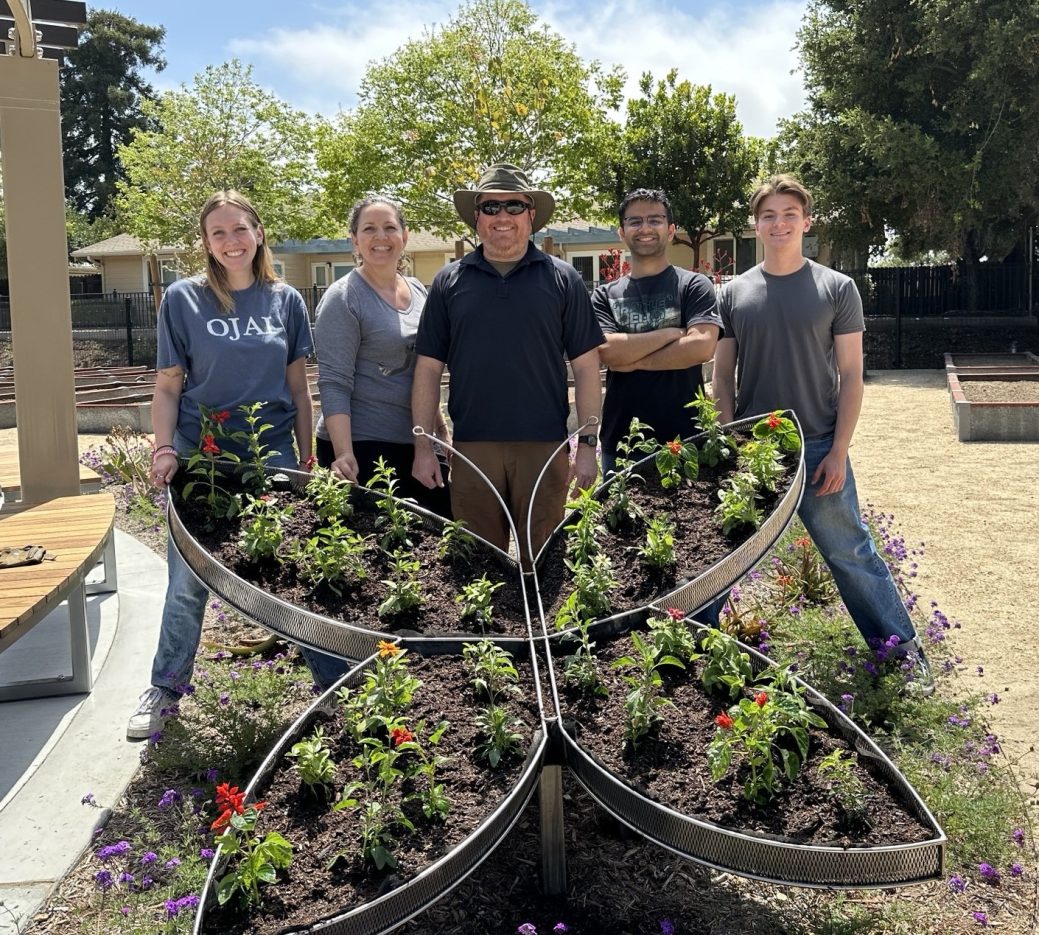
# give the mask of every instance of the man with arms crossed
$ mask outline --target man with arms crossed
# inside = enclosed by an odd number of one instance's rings
[[[618,236],[630,252],[631,273],[597,288],[591,302],[607,342],[599,350],[600,360],[609,368],[603,405],[602,458],[604,477],[615,468],[618,442],[626,436],[633,416],[653,427],[647,434],[663,443],[696,432],[692,410],[685,408],[703,386],[701,364],[713,356],[721,328],[713,285],[704,275],[675,267],[667,261],[666,252],[676,233],[669,199],[663,191],[640,188],[629,193],[620,204]]]
[[[785,408],[794,409],[804,429],[807,486],[798,511],[801,520],[829,566],[847,610],[865,640],[876,649],[886,644],[888,656],[904,658],[911,688],[925,695],[934,691],[933,679],[915,630],[888,569],[861,518],[854,477],[848,454],[860,410],[863,392],[862,301],[851,278],[802,257],[802,238],[811,226],[812,196],[794,177],[779,174],[757,188],[750,201],[757,234],[763,245],[764,261],[725,286],[719,303],[724,333],[716,351],[713,388],[723,422]]]
[[[479,467],[505,501],[520,536],[520,555],[529,567],[524,530],[533,487],[542,467],[565,437],[569,405],[565,354],[574,374],[578,425],[599,416],[601,395],[597,347],[604,341],[577,269],[535,248],[530,236],[548,222],[555,205],[551,193],[533,189],[523,171],[504,162],[487,168],[474,190],[458,190],[453,198],[461,219],[478,233],[481,243],[476,250],[438,272],[432,283],[418,331],[412,401],[413,423],[432,435],[440,396],[440,379],[446,363],[450,376],[449,409],[456,448]],[[562,517],[571,479],[582,489],[594,484],[598,471],[596,457],[597,433],[581,435],[572,469],[565,449],[555,456],[541,483],[533,510],[531,537],[534,557]],[[509,525],[492,490],[462,459],[455,459],[451,474],[451,511],[476,534],[504,550],[509,542]],[[416,439],[413,476],[429,488],[445,483],[428,436]]]

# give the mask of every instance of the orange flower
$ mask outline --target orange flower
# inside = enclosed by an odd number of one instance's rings
[[[395,747],[399,746],[403,743],[409,742],[414,740],[414,736],[411,731],[403,727],[393,727],[390,732],[392,741]]]
[[[384,658],[394,656],[402,651],[400,647],[390,641],[380,640],[377,647],[379,656]]]
[[[806,549],[810,548],[812,544],[811,539],[807,536],[802,536],[794,539],[794,545],[799,548]]]
[[[215,444],[215,440],[213,434],[208,434],[203,437],[202,452],[209,454],[220,454],[220,448]]]
[[[724,712],[716,716],[715,721],[716,724],[723,729],[730,730],[733,726],[733,720],[728,714]]]
[[[682,450],[682,445],[680,441],[676,439],[675,441],[668,442],[666,446],[670,453],[676,457],[680,455]]]
[[[768,428],[774,430],[779,428],[781,424],[781,420],[777,413],[772,413],[767,418],[767,424]]]
[[[754,700],[757,706],[762,708],[766,705],[768,701],[768,697],[765,692],[761,692],[756,695]]]

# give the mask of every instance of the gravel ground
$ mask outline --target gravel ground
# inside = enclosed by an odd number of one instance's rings
[[[961,387],[967,400],[975,402],[1022,402],[1039,404],[1039,378],[1032,380],[976,380],[960,379]]]

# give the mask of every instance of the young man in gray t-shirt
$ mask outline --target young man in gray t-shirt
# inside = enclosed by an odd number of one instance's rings
[[[724,333],[716,349],[713,388],[723,422],[785,408],[793,409],[804,428],[807,486],[798,511],[801,519],[830,568],[848,612],[865,640],[884,657],[903,659],[909,687],[929,695],[934,684],[913,625],[889,571],[861,517],[849,451],[863,396],[862,336],[864,329],[861,299],[852,279],[802,257],[802,238],[811,226],[812,196],[795,178],[781,174],[760,185],[750,202],[765,260],[727,285],[718,301]]]

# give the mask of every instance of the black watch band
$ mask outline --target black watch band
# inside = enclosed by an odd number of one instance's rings
[[[594,434],[578,435],[577,438],[577,442],[595,448],[598,444],[598,436]]]

